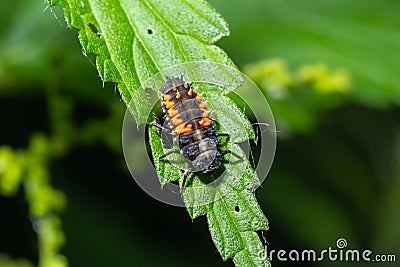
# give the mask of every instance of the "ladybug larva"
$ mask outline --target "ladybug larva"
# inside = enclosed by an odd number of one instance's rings
[[[174,142],[180,149],[172,150],[162,155],[160,159],[174,153],[180,154],[185,158],[190,161],[191,165],[188,170],[184,170],[184,179],[181,186],[184,187],[187,177],[193,172],[209,173],[219,168],[224,161],[224,155],[231,154],[240,159],[242,158],[230,150],[226,150],[220,151],[220,136],[227,134],[218,134],[216,129],[213,125],[213,121],[210,117],[206,105],[201,96],[192,85],[192,83],[185,82],[182,77],[166,77],[166,82],[160,89],[162,92],[162,109],[166,127],[164,127],[157,123],[152,124],[162,130],[166,130],[170,135],[174,136]]]

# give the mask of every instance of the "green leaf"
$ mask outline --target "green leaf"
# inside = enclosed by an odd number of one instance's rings
[[[252,126],[247,118],[239,108],[235,104],[229,97],[222,95],[218,94],[212,93],[207,94],[206,98],[209,109],[215,112],[216,118],[222,129],[222,132],[229,133],[231,140],[235,142],[243,142],[255,138],[255,134]]]
[[[233,256],[236,266],[269,266],[265,249],[255,231],[262,230],[268,230],[268,224],[267,220],[259,206],[255,197],[251,191],[259,185],[259,181],[254,171],[246,160],[242,162],[231,162],[225,165],[225,175],[222,181],[216,187],[208,186],[197,176],[193,178],[192,187],[186,188],[183,195],[187,208],[192,219],[207,214],[208,224],[213,241],[224,261]],[[240,149],[238,145],[233,145],[229,148],[243,157],[244,153]]]
[[[243,232],[241,236],[244,240],[244,242],[249,245],[244,249],[237,253],[234,258],[234,262],[236,266],[256,267],[263,266],[267,267],[271,266],[270,262],[266,260],[267,258],[267,254],[265,248],[261,244],[259,238],[255,232],[251,232]]]
[[[211,234],[214,242],[223,259],[226,260],[231,257],[235,257],[235,263],[239,266],[267,266],[268,262],[265,256],[265,249],[261,244],[259,239],[255,231],[260,230],[268,230],[268,223],[259,206],[253,194],[246,190],[239,191],[235,189],[228,192],[212,204],[212,208],[208,212],[207,217]]]
[[[190,216],[193,220],[200,216],[206,215],[210,209],[210,205],[215,198],[216,191],[215,188],[208,187],[197,177],[195,177],[190,188],[185,189],[183,193],[183,198],[187,209]]]
[[[176,167],[164,159],[159,159],[164,153],[163,147],[157,127],[149,127],[149,143],[150,143],[155,166],[161,184],[163,187],[166,183],[180,179],[183,179],[183,175],[181,171]],[[179,161],[179,155],[174,154],[167,158],[172,158],[176,161]]]
[[[218,123],[217,127],[219,131],[231,135],[221,149],[230,149],[245,158],[243,151],[234,142],[242,142],[255,137],[252,126],[240,109],[225,95],[240,85],[243,79],[233,63],[223,50],[212,44],[229,33],[227,22],[204,0],[101,0],[52,0],[50,4],[64,7],[65,16],[69,25],[79,30],[79,38],[85,54],[91,53],[96,55],[96,66],[103,81],[116,82],[124,102],[135,118],[138,124],[148,122],[151,117],[151,105],[143,88],[149,87],[156,91],[164,82],[164,75],[173,66],[179,65],[178,70],[198,85],[208,103],[209,109],[214,112]],[[215,174],[203,175],[194,174],[189,178],[191,186],[186,188],[183,197],[192,218],[207,214],[213,239],[224,260],[238,255],[238,266],[244,262],[257,262],[255,256],[263,244],[253,238],[256,230],[268,229],[267,221],[251,191],[259,185],[259,180],[247,160],[236,162],[230,156],[231,162],[225,165],[224,180],[216,187],[208,186],[206,181],[213,181]],[[188,169],[182,163],[182,155],[174,154],[165,159],[158,159],[165,153],[158,129],[150,125],[148,131],[154,164],[162,185],[177,180],[182,183],[183,175],[180,169]],[[238,206],[241,211],[234,211]],[[199,62],[212,64],[199,64]]]
[[[235,190],[240,192],[245,190],[247,191],[251,191],[258,187],[260,184],[258,177],[248,161],[245,160],[238,162],[233,161],[224,165],[225,170],[223,176],[218,177],[218,173],[214,178],[212,174],[210,181],[219,179],[219,184],[215,186],[207,185],[202,176],[202,178],[197,175],[194,175],[191,187],[186,188],[183,195],[184,200],[191,218],[194,219],[200,216],[205,215],[210,208],[210,204],[218,200],[231,190]],[[244,159],[247,157],[245,155],[238,145],[233,144],[229,148]],[[216,195],[218,191],[220,191],[218,195]]]
[[[90,0],[51,0],[50,4],[63,6],[67,24],[79,30],[79,38],[85,54],[92,53],[97,55],[96,64],[102,80],[117,83],[123,99],[126,104],[130,109],[138,123],[145,123],[150,110],[150,106],[145,93],[140,87],[152,76],[172,66],[184,63],[198,61],[212,62],[235,67],[224,51],[212,43],[229,34],[227,24],[222,18],[207,2],[200,0],[193,1],[127,0],[106,0],[102,1]],[[225,72],[224,67],[215,71],[214,76],[235,78]],[[188,68],[184,73],[195,77],[196,70]]]

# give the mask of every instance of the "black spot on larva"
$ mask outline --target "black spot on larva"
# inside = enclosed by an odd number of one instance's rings
[[[239,212],[240,211],[240,207],[239,206],[235,206],[235,212]]]
[[[149,35],[153,34],[153,30],[152,29],[148,29],[147,32]]]
[[[98,29],[94,24],[90,23],[87,24],[87,25],[89,28],[96,36],[101,37],[101,34]]]

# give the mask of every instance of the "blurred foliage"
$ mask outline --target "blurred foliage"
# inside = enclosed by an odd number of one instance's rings
[[[11,148],[7,146],[0,146],[0,193],[7,196],[12,196],[17,192],[21,184],[23,185],[30,211],[31,218],[34,228],[38,235],[39,243],[39,261],[38,266],[44,267],[57,266],[67,266],[67,262],[64,256],[59,254],[59,250],[64,243],[64,234],[61,228],[61,220],[57,214],[64,209],[66,202],[64,194],[60,191],[53,188],[50,183],[50,176],[48,162],[49,158],[54,154],[58,154],[57,145],[52,144],[50,140],[43,135],[39,134],[32,137],[27,150],[19,150],[15,151]],[[10,259],[6,258],[0,258],[0,266],[8,266]],[[22,263],[14,262],[17,266]]]
[[[265,58],[285,58],[291,67],[297,67],[315,62],[320,62],[334,68],[343,67],[351,71],[354,82],[354,93],[360,103],[373,107],[386,107],[400,102],[400,94],[397,71],[400,67],[400,62],[396,56],[399,50],[400,42],[399,26],[400,19],[397,15],[400,9],[400,2],[391,0],[371,0],[367,1],[357,0],[349,2],[344,0],[335,1],[293,0],[284,1],[276,0],[263,1],[259,0],[239,1],[234,3],[234,8],[228,8],[231,2],[227,0],[209,0],[222,13],[230,25],[231,34],[229,38],[222,39],[220,43],[229,53],[234,62],[242,66],[249,62],[255,62]]]
[[[400,82],[397,74],[400,62],[397,57],[400,50],[400,2],[388,0],[352,1],[302,1],[254,0],[244,1],[212,0],[211,2],[230,24],[231,36],[217,43],[261,86],[277,118],[279,143],[275,162],[268,178],[256,193],[270,220],[271,227],[266,236],[271,249],[315,248],[324,249],[335,244],[338,237],[345,237],[352,248],[368,248],[377,253],[393,253],[400,256],[399,204],[400,200]],[[36,266],[36,256],[27,245],[35,241],[34,237],[19,234],[23,229],[18,228],[25,218],[12,215],[25,210],[18,199],[36,199],[25,190],[28,169],[33,174],[32,183],[56,198],[60,196],[56,188],[62,189],[68,197],[68,208],[60,215],[52,199],[36,208],[38,214],[51,210],[49,217],[43,224],[26,214],[32,228],[43,227],[41,247],[54,249],[66,256],[72,266],[207,266],[222,265],[218,254],[203,252],[211,244],[203,224],[195,222],[188,225],[185,211],[164,206],[151,199],[136,186],[124,169],[120,144],[120,127],[124,110],[114,86],[100,83],[91,57],[84,58],[74,32],[67,29],[59,9],[50,9],[38,1],[5,1],[1,2],[0,17],[0,105],[2,124],[0,133],[1,157],[1,194],[10,197],[1,197],[2,236],[10,231],[12,238],[0,238],[0,266]],[[343,266],[342,262],[298,263],[296,266]],[[63,250],[59,250],[62,243],[61,224],[53,215],[60,216],[66,238]],[[316,88],[321,76],[335,86]],[[290,266],[294,264],[272,261],[273,266]],[[8,218],[15,220],[11,226],[5,224]],[[346,263],[346,266],[359,266],[359,263]],[[17,258],[28,258],[31,264]],[[204,253],[199,257],[198,248]]]
[[[348,98],[354,94],[351,88],[351,78],[348,70],[344,69],[331,70],[324,64],[303,65],[293,72],[289,70],[288,63],[282,59],[270,59],[244,66],[244,71],[254,82],[258,84],[271,105],[277,125],[277,129],[282,133],[280,137],[287,136],[292,132],[299,133],[309,133],[314,131],[322,112],[333,109],[346,102]]]
[[[23,259],[14,260],[16,259],[11,259],[8,255],[2,254],[0,254],[0,264],[1,266],[10,267],[30,267],[34,266],[28,261]]]

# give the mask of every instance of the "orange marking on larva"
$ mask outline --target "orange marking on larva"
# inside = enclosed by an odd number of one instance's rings
[[[192,96],[192,88],[188,91],[188,95],[191,96]]]
[[[201,101],[199,105],[200,110],[201,109],[205,109],[206,108],[205,105],[204,101]]]
[[[200,126],[203,128],[204,128],[211,125],[211,120],[207,118],[203,118],[203,119],[199,121]]]
[[[177,89],[176,85],[177,84],[173,83],[173,90],[176,91]]]
[[[171,97],[171,96],[167,94],[166,95],[165,93],[163,97],[164,101],[169,101]]]
[[[181,134],[187,133],[192,131],[192,126],[193,128],[192,124],[188,124],[183,127],[181,128],[180,129],[178,133]]]
[[[178,119],[174,117],[173,119],[172,117],[172,122],[174,126],[177,126],[182,124],[184,122],[180,119]]]
[[[202,99],[201,94],[197,94],[196,99],[201,101]]]
[[[197,88],[193,88],[192,91],[197,94]]]
[[[177,126],[174,131],[176,134],[180,134],[184,127],[185,127],[184,124],[181,124]]]
[[[181,96],[180,92],[178,91],[176,95],[176,97],[178,100]]]
[[[174,109],[170,108],[172,109],[168,109],[168,115],[171,117],[173,117],[178,114],[178,111]]]
[[[185,88],[187,89],[189,86],[187,82],[185,82],[184,85]]]
[[[165,101],[164,104],[167,109],[169,109],[175,105],[175,103],[168,100],[169,101]]]
[[[204,118],[208,118],[208,116],[209,114],[207,110],[203,110],[202,118],[203,117]]]

